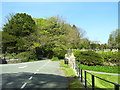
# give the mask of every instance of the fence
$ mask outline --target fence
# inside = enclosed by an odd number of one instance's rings
[[[92,88],[92,90],[95,90],[96,89],[95,82],[95,78],[97,78],[103,81],[110,83],[114,85],[114,90],[119,90],[120,86],[120,84],[115,83],[104,79],[90,73],[85,70],[80,69],[78,66],[78,64],[76,64],[76,70],[78,75],[80,79],[80,82],[84,82],[84,87],[86,88]],[[90,83],[87,79],[87,74],[91,75],[91,81]],[[88,86],[87,84],[91,85],[91,87]]]

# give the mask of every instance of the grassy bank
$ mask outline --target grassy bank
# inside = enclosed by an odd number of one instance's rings
[[[84,70],[87,70],[100,72],[113,73],[119,73],[120,75],[120,71],[118,70],[119,66],[102,66],[98,65],[94,66],[90,66],[81,64],[80,67],[81,68]]]

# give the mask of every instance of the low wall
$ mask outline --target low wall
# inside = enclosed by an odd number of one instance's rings
[[[4,59],[0,57],[0,64],[9,64],[18,63],[22,63],[23,61],[19,59],[15,59],[5,60]]]
[[[6,60],[7,62],[7,64],[20,63],[22,63],[22,60],[18,59],[9,59],[11,60]]]

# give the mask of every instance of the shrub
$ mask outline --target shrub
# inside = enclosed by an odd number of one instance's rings
[[[101,55],[104,59],[104,61],[110,61],[110,59],[112,56],[113,52],[102,52],[100,53]]]
[[[120,57],[119,58],[120,52],[114,52],[108,51],[110,52],[104,52],[100,53],[102,57],[103,57],[105,62],[118,63],[119,63]]]
[[[17,54],[15,53],[6,53],[5,56],[6,59],[14,59],[14,56]]]
[[[120,52],[113,52],[111,59],[110,57],[110,62],[115,63],[119,63],[120,59],[120,58],[119,54],[120,56]]]
[[[59,57],[57,58],[63,59],[65,57],[66,51],[65,49],[59,48],[54,48],[53,50],[54,56]]]
[[[96,53],[96,52],[91,50],[85,51],[76,50],[75,52],[74,50],[74,54],[76,58],[76,60],[77,60],[84,64],[91,65],[99,65],[103,64],[104,60],[101,56],[100,54]]]
[[[52,57],[53,62],[54,61],[58,61],[59,60],[58,57]]]
[[[34,61],[38,61],[38,59],[31,59],[27,61],[31,62]]]
[[[79,50],[73,50],[74,55],[77,61],[81,60],[80,59],[80,55],[81,51]]]
[[[35,54],[34,54],[30,52],[22,52],[18,54],[15,56],[15,58],[20,59],[24,62],[29,61],[31,59],[35,59],[36,58]]]

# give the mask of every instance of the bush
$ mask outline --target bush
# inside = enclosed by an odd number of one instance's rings
[[[17,54],[15,53],[8,53],[4,54],[6,59],[10,60],[8,59],[14,59],[14,56]],[[3,59],[3,56],[2,57]]]
[[[52,57],[52,61],[58,61],[59,60],[58,57]]]
[[[105,62],[118,63],[119,63],[120,57],[119,58],[120,52],[114,52],[108,51],[110,52],[102,52],[100,53],[102,57],[103,57]]]
[[[38,59],[31,59],[27,61],[30,61],[28,62],[38,61]]]
[[[22,52],[18,54],[15,56],[15,58],[20,59],[24,62],[29,61],[31,59],[36,59],[36,58],[35,54],[34,54],[30,52]]]
[[[74,55],[77,61],[81,60],[80,59],[80,55],[81,51],[79,50],[73,50]]]
[[[54,48],[53,50],[54,56],[59,57],[57,58],[63,59],[65,57],[66,51],[65,49],[58,48]]]
[[[74,50],[73,52],[76,58],[76,60],[77,60],[84,64],[89,65],[99,65],[103,64],[104,60],[101,56],[100,54],[99,54],[94,51],[90,50],[86,51]]]

